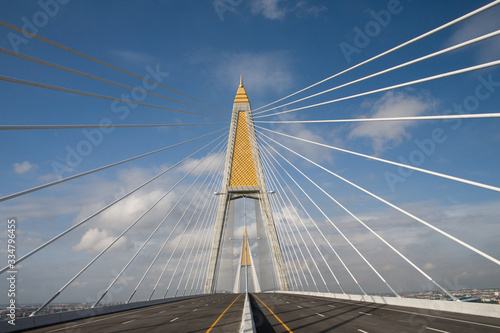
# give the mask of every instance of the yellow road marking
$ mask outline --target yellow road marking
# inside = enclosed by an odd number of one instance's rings
[[[265,304],[259,297],[254,294],[251,295],[255,296],[271,313],[282,325],[287,331],[293,333],[281,319]]]
[[[211,326],[206,332],[206,333],[210,332],[221,318],[226,312],[236,301],[242,294],[240,294],[224,311]]]

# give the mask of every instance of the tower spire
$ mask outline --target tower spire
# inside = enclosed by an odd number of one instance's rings
[[[249,100],[246,91],[242,82],[242,77],[240,74],[240,83],[237,92],[234,102],[235,103],[240,103],[238,104],[245,103],[249,103]]]

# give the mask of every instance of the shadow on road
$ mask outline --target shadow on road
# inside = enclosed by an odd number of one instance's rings
[[[266,316],[261,310],[254,297],[250,294],[249,293],[249,297],[254,320],[255,324],[256,331],[259,332],[275,332],[274,328],[268,320]]]

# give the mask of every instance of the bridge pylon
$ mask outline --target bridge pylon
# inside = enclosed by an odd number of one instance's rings
[[[285,271],[285,267],[268,196],[257,142],[250,103],[241,78],[233,106],[231,123],[221,192],[219,194],[219,203],[207,273],[206,283],[204,289],[205,293],[215,293],[218,268],[220,262],[222,241],[224,230],[227,226],[227,222],[231,201],[243,198],[254,199],[259,210],[262,218],[266,236],[269,241],[270,252],[276,280],[277,288],[284,291],[290,290]]]

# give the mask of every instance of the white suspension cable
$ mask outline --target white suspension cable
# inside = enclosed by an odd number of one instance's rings
[[[200,290],[200,293],[204,293],[203,284],[205,284],[207,278],[205,274],[204,278],[201,274],[201,272],[205,272],[207,271],[210,260],[209,259],[211,248],[210,242],[208,242],[209,237],[207,237],[207,241],[205,245],[204,252],[205,259],[203,264],[201,267],[200,278],[199,276],[198,282],[196,286],[196,290]],[[213,205],[215,205],[213,213],[214,214],[212,218],[213,221],[210,232],[206,233],[209,235],[213,235],[215,231],[216,219],[216,217],[218,213],[218,205],[214,203]],[[222,185],[223,179],[223,177],[220,177],[219,180],[219,189]],[[215,195],[213,199],[215,200]]]
[[[196,273],[191,285],[190,294],[193,295],[193,288],[201,293],[203,292],[201,288],[204,281],[204,277],[203,279],[202,273],[206,271],[206,267],[208,266],[210,251],[210,246],[209,237],[205,237],[205,239],[201,249],[200,259],[199,259],[196,270]],[[212,199],[212,212],[209,218],[212,222],[209,229],[211,231],[206,234],[212,234],[215,227],[216,222],[217,206],[217,201],[214,195]],[[219,179],[222,181],[222,178]],[[205,258],[205,260],[201,259]],[[205,255],[202,254],[205,253]]]
[[[289,254],[289,245],[283,235],[281,231],[281,218],[275,220],[276,232],[278,237],[278,241],[280,245],[280,249],[282,250],[282,253],[286,271],[288,275],[288,279],[290,283],[292,289],[299,290],[296,275],[294,275],[291,257]],[[271,210],[274,211],[273,216],[278,217],[279,215],[279,211],[276,206],[275,202],[276,198],[270,197],[269,202]]]
[[[356,122],[366,122],[389,121],[402,121],[425,120],[438,120],[461,119],[470,119],[493,118],[500,118],[500,113],[484,113],[482,114],[470,114],[448,115],[423,116],[405,117],[395,117],[373,118],[364,118],[342,119],[313,120],[296,120],[262,121],[254,121],[254,123],[284,124],[316,123],[333,123]]]
[[[309,248],[302,235],[297,227],[294,217],[287,205],[283,195],[288,199],[288,196],[282,187],[280,192],[276,192],[280,199],[282,203],[282,212],[287,212],[288,216],[287,220],[291,221],[295,227],[295,229],[299,235],[302,241],[302,243],[306,249],[312,261],[314,262],[314,259]],[[306,266],[307,270],[317,292],[319,292],[318,284],[317,284],[308,262],[296,237],[289,222],[288,224],[289,234],[292,234],[303,261]],[[264,157],[262,159],[262,164],[264,169],[267,173],[269,182],[274,188],[278,189],[277,182],[277,178],[272,168],[268,164]],[[302,269],[302,274],[304,275],[304,279],[309,288],[309,291],[311,291],[308,280],[305,275],[304,269]],[[289,203],[295,209],[289,199],[288,201]],[[296,215],[300,220],[300,215]]]
[[[363,260],[381,280],[391,291],[394,294],[398,297],[400,297],[398,293],[393,289],[383,277],[375,268],[365,257],[357,248],[337,226],[336,224],[331,221],[332,220],[328,218],[328,220],[331,224],[344,239]],[[309,177],[308,180],[310,180]],[[340,205],[338,202],[337,203]]]
[[[388,242],[382,237],[367,225],[360,219],[344,206],[341,204],[321,187],[314,182],[311,182],[324,193],[357,221],[368,230],[378,238],[392,250],[413,267],[426,278],[440,289],[445,293],[452,299],[457,300],[454,296],[449,293],[446,289],[441,286],[433,279],[415,264],[395,248]],[[396,296],[400,297],[399,295]]]
[[[0,198],[0,202],[8,200],[27,194],[46,188],[68,181],[100,171],[109,168],[138,159],[166,150],[200,139],[211,135],[227,129],[227,127],[224,128],[186,141],[185,141],[144,154],[117,162],[85,172],[58,180],[26,190],[19,192]]]
[[[319,268],[317,263],[312,254],[310,249],[301,233],[299,228],[297,224],[294,219],[292,219],[295,229],[299,235],[317,271],[328,292],[331,293],[321,271]],[[295,207],[285,190],[286,183],[284,187],[279,180],[275,175],[274,184],[279,184],[279,187],[289,203],[301,223],[305,227],[304,223],[300,214]],[[263,155],[264,157],[264,162],[267,166],[268,169],[274,169],[275,173],[274,174],[278,174],[281,180],[284,181],[283,177],[279,173],[275,166],[271,164],[271,162],[267,156]],[[319,288],[308,265],[309,272],[312,278],[316,288],[319,293]],[[308,234],[316,247],[318,249],[313,238],[311,236],[309,232]],[[295,196],[295,195],[288,186],[290,192]],[[290,216],[294,216],[289,211],[288,211]],[[308,232],[307,227],[305,232]],[[322,255],[322,253],[319,254]]]
[[[404,47],[442,30],[464,20],[495,6],[499,4],[500,0],[497,0],[490,3],[471,12],[438,27],[401,44],[377,55],[340,72],[307,87],[273,102],[256,109],[254,110],[258,110],[276,103],[295,95],[318,85],[329,80],[348,72],[352,70],[384,56]]]
[[[284,111],[263,115],[258,116],[254,116],[254,118],[260,118],[279,115],[279,114],[283,114],[324,105],[355,98],[390,90],[426,82],[439,79],[474,71],[500,65],[500,60],[489,62],[478,65],[469,67],[432,76],[407,82],[386,87],[344,97],[315,104]]]
[[[85,96],[98,98],[108,100],[116,101],[124,103],[144,106],[159,109],[175,112],[184,113],[194,115],[216,118],[226,119],[227,117],[213,115],[175,109],[162,106],[154,105],[131,100],[129,99],[119,98],[82,91],[51,85],[41,83],[37,82],[19,79],[11,77],[0,76],[0,81],[15,83],[24,85],[59,91],[74,94]]]
[[[207,237],[202,237],[197,240],[196,245],[193,246],[187,260],[185,270],[189,264],[190,268],[186,279],[182,296],[184,296],[187,290],[187,286],[191,279],[191,275],[193,271],[198,253],[202,243]],[[209,212],[204,213],[204,218],[202,223],[200,229],[199,233],[202,233],[208,228],[210,220],[206,217],[210,214],[210,210],[214,208],[209,203],[207,211]],[[180,282],[177,288],[176,295],[180,287]],[[196,246],[196,252],[194,250]],[[180,280],[182,282],[182,276]]]
[[[331,243],[324,234],[314,221],[315,220],[311,220],[316,227],[316,228],[321,235],[332,251],[336,256],[346,270],[357,286],[364,295],[368,295],[366,293],[343,260],[334,248]],[[330,220],[326,213],[322,210],[310,196],[300,187],[302,191],[311,202],[326,219]],[[261,141],[274,151],[279,154],[278,152],[263,139]],[[336,279],[336,280],[340,287],[340,282]],[[343,291],[342,287],[341,288]]]
[[[140,76],[122,69],[100,60],[80,52],[48,39],[33,33],[20,28],[4,21],[0,20],[0,25],[4,26],[11,29],[23,34],[39,40],[46,43],[77,55],[100,64],[134,77],[138,79],[163,88],[172,92],[179,94],[183,96],[213,107],[227,111],[227,110],[203,101],[173,89],[160,84],[145,77]]]
[[[218,113],[227,114],[222,112],[213,110],[195,105],[187,103],[153,93],[145,89],[139,89],[136,87],[129,86],[113,81],[109,80],[76,70],[49,62],[22,54],[11,51],[6,49],[0,48],[0,53],[3,53],[26,60],[30,61],[54,68],[89,78],[110,84],[128,89],[132,91],[137,91],[141,93],[146,94],[189,106],[206,110],[212,112]]]
[[[149,236],[143,243],[128,262],[117,275],[100,297],[93,305],[92,308],[98,305],[115,283],[134,260],[160,228],[164,223],[167,219],[163,219],[157,226]],[[154,207],[173,190],[189,175],[203,163],[218,146],[220,146],[223,141],[221,141],[217,146],[202,159],[187,173],[157,201],[148,211]],[[197,182],[201,175],[206,171],[208,167],[212,165],[213,160],[204,167],[200,174],[193,183],[193,184]]]
[[[207,205],[210,201],[211,197],[207,197],[207,193],[210,193],[209,189],[213,187],[209,186],[217,174],[213,172],[211,180],[207,189],[202,196],[206,198],[203,208],[198,216],[197,220],[193,229],[196,229],[200,220],[202,216],[206,217],[208,209],[211,207]],[[187,260],[183,271],[178,283],[176,291],[174,297],[176,297],[186,270],[190,261],[195,245],[193,244]],[[190,243],[190,238],[188,240],[182,254],[178,262],[178,266],[183,256],[188,244]],[[202,231],[205,224],[205,220],[201,223],[202,225],[201,229]],[[195,209],[197,212],[198,207],[201,202],[201,200]],[[175,271],[172,275],[172,279],[175,277]],[[222,162],[222,158],[219,160]],[[198,235],[200,232],[198,230]],[[189,280],[186,280],[186,284],[187,282]],[[193,235],[193,232],[190,237]],[[168,286],[167,289],[168,291]]]
[[[31,256],[57,240],[85,223],[99,214],[130,195],[157,179],[166,173],[179,165],[184,162],[188,159],[204,149],[223,136],[221,135],[203,147],[199,149],[160,173],[121,197],[104,207],[92,214],[88,217],[69,228],[33,250],[16,260],[15,264],[18,265],[18,264]],[[0,274],[6,272],[9,268],[9,266],[5,266],[0,272]]]
[[[295,227],[296,232],[298,233],[302,241],[302,243],[308,252],[309,256],[314,263],[315,261],[300,231],[297,227],[296,223],[289,209],[286,205],[286,203],[281,193],[285,195],[288,200],[289,204],[294,208],[297,217],[300,218],[292,204],[283,188],[281,186],[281,192],[277,192],[281,199],[281,201],[285,203],[284,206],[285,207],[289,217]],[[309,263],[306,259],[301,248],[299,243],[289,224],[290,232],[294,238],[295,242],[297,245],[302,258],[305,264],[312,281],[315,287],[317,292],[319,292],[319,289],[313,274],[310,268]],[[277,182],[277,178],[272,171],[273,170],[269,167],[264,159],[262,159],[264,168],[267,169],[267,174],[269,178],[270,183],[274,188],[278,189]],[[304,278],[307,284],[309,283],[304,273]]]
[[[195,274],[192,281],[189,294],[193,294],[193,289],[195,286],[195,281],[199,281],[201,283],[202,279],[201,274],[202,270],[203,272],[201,262],[208,262],[208,258],[202,261],[203,257],[204,248],[205,250],[209,244],[209,237],[204,237],[203,243],[200,247],[200,254],[196,256],[197,266],[196,264]],[[216,202],[216,195],[211,200],[211,204],[210,204],[212,208],[210,214],[207,214],[207,220],[212,221],[209,226],[207,230],[213,230],[216,222],[217,207]],[[222,182],[223,175],[222,171],[223,166],[221,166],[221,169],[219,169],[217,180],[215,183],[217,185],[212,188],[212,191],[220,187]],[[211,234],[208,231],[207,234]],[[196,286],[199,284],[196,282]]]
[[[406,67],[419,62],[453,51],[461,48],[496,36],[500,34],[500,30],[498,30],[479,37],[475,38],[469,40],[444,49],[410,61],[401,64],[378,72],[346,83],[305,97],[294,101],[259,112],[259,113],[263,113],[267,112],[306,100],[326,93],[331,92],[350,85],[361,82],[368,79],[402,68]]]
[[[424,173],[455,181],[498,192],[500,192],[500,188],[493,186],[477,182],[432,171],[425,169],[420,168],[409,165],[396,162],[360,153],[324,144],[310,140],[305,139],[286,134],[279,132],[271,130],[259,126],[255,126],[258,128],[270,132],[294,139],[301,141],[332,149],[354,155],[359,156],[370,159],[389,164],[414,170]]]
[[[0,125],[0,130],[38,130],[61,129],[74,129],[103,128],[108,128],[108,126],[98,125]],[[220,122],[216,123],[195,123],[173,124],[122,124],[124,125],[117,124],[109,125],[115,128],[132,128],[155,127],[177,127],[200,126],[226,124],[226,122]]]
[[[192,220],[192,218],[190,218],[188,222],[182,232],[175,246],[175,247],[172,251],[170,256],[161,273],[154,287],[148,300],[151,300],[154,293],[155,293],[156,289],[166,270],[176,250],[189,227]],[[193,202],[198,195],[201,188],[201,186],[194,195],[189,203],[186,207],[181,216],[178,220],[178,222],[183,220],[184,216],[188,213],[190,207]],[[193,216],[194,212],[190,215]]]
[[[305,157],[285,146],[276,141],[261,133],[263,135],[280,146],[300,157],[304,159],[310,163],[331,174],[358,189],[378,200],[395,209],[437,232],[459,244],[469,249],[474,252],[500,266],[500,260],[497,259],[485,253],[463,241],[440,229],[431,224],[399,207],[363,188],[351,182],[330,170],[311,160]]]
[[[295,256],[295,262],[299,263],[299,267],[303,267],[300,264],[300,260],[295,248],[298,248],[301,255],[303,262],[309,270],[308,264],[298,242],[296,237],[293,232],[289,224],[290,224],[289,220],[285,215],[285,211],[289,212],[287,207],[286,209],[286,205],[281,194],[278,191],[279,201],[276,197],[276,201],[279,205],[280,202],[280,209],[284,218],[282,220],[282,229],[287,236],[289,240],[289,244],[292,244],[292,248]],[[305,274],[304,269],[301,268],[302,276],[306,285],[309,289],[311,291],[307,278]],[[271,182],[272,179],[268,168],[268,178]],[[312,274],[309,269],[310,276],[312,277]],[[291,239],[290,234],[293,236],[293,240]],[[295,242],[295,246],[293,245],[293,241]],[[293,218],[289,213],[288,215]],[[301,283],[302,288],[304,289]]]
[[[383,242],[392,250],[413,267],[432,283],[454,300],[457,301],[457,299],[427,274],[400,252],[396,249],[388,242],[372,229],[368,226],[360,219],[343,205],[320,186],[315,182],[313,181],[295,166],[296,165],[290,164],[306,178],[315,186],[319,189],[341,208],[357,221],[368,230],[372,233]],[[401,297],[397,293],[396,294],[397,297]],[[289,164],[291,163],[285,159]],[[391,290],[393,289],[389,287]],[[383,282],[384,281],[382,277]]]
[[[183,293],[183,297],[187,290],[187,286],[189,283],[196,261],[200,249],[202,244],[206,237],[201,237],[197,242],[196,248],[196,252],[194,255],[192,263],[190,266],[190,270],[187,277]],[[200,233],[203,233],[209,226],[211,212],[214,207],[211,200],[208,205],[209,209],[203,214],[204,218],[200,229]],[[218,184],[217,180],[217,176],[221,174],[223,170],[223,165],[222,163],[223,159],[221,154],[220,162],[213,172],[212,178],[208,186],[211,189],[213,189],[215,184]],[[188,259],[188,264],[191,260],[191,252]]]
[[[201,212],[198,216],[194,225],[192,229],[196,230],[200,221],[201,217],[206,211],[207,207],[207,202],[208,204],[210,198],[207,196],[208,188],[206,189],[202,195],[195,208],[193,214],[192,214],[188,223],[191,223],[195,215],[194,214],[198,209],[202,201],[201,198],[205,198]],[[195,232],[191,231],[187,240],[184,245],[183,250],[178,260],[175,268],[173,273],[171,274],[171,278],[165,292],[164,297],[165,298],[167,294],[171,284],[176,274],[181,262],[183,261],[185,253],[189,244],[191,243],[191,240]],[[184,276],[185,270],[187,266],[187,261],[185,267],[181,275],[174,297],[176,297],[181,283]],[[194,245],[190,248],[193,249]]]
[[[299,291],[300,290],[304,290],[301,279],[291,253],[292,252],[291,247],[290,240],[287,242],[282,229],[283,218],[281,218],[276,221],[276,230],[279,236],[280,243],[283,245],[283,254],[284,254],[289,267],[289,274],[292,279],[291,280],[295,286],[295,290]],[[274,205],[274,209],[275,213],[274,216],[278,216],[279,212],[278,206],[275,198],[270,198],[270,203],[272,208]],[[301,288],[298,287],[300,283]]]
[[[398,297],[400,297],[399,295],[389,284],[377,270],[366,258],[339,228],[338,228],[336,224],[328,218],[328,219],[331,224],[344,239],[363,260],[381,280],[391,291],[394,294]],[[342,205],[331,197],[329,196],[330,198],[336,202],[339,206],[343,207]],[[303,174],[308,180],[312,182],[312,180],[304,174]]]
[[[177,222],[171,230],[168,236],[165,240],[148,267],[142,276],[140,280],[129,298],[126,303],[129,303],[135,294],[149,272],[154,265],[156,261],[178,226],[182,220],[178,220]],[[172,207],[162,220],[161,223],[164,223],[177,207],[184,198],[187,195],[203,173],[201,173],[195,181],[188,188]]]
[[[346,294],[344,290],[336,276],[313,237],[310,233],[307,227],[301,218],[300,220],[303,227],[306,231],[313,242],[316,249],[322,258],[324,262],[340,289],[343,294]],[[275,162],[279,166],[302,192],[309,198],[309,197],[305,191],[286,170],[279,162],[269,151],[266,147],[262,146],[267,154],[272,158]],[[305,208],[302,203],[297,197],[293,191],[290,191],[294,197],[301,207],[302,211],[304,211],[317,230],[323,235],[321,231],[310,214]],[[277,173],[286,184],[285,180],[283,178],[277,170]],[[323,236],[324,240],[328,243],[330,242]],[[330,292],[327,285],[325,281],[326,289]]]
[[[46,302],[29,316],[34,316],[38,313],[49,304],[56,298],[84,272],[115,244],[131,229],[141,221],[143,217],[147,215],[168,193],[166,193],[152,205],[138,218],[132,223],[110,243],[97,255],[74,276]],[[93,309],[101,300],[104,295],[103,294],[92,306]],[[109,289],[105,291],[107,292]]]

